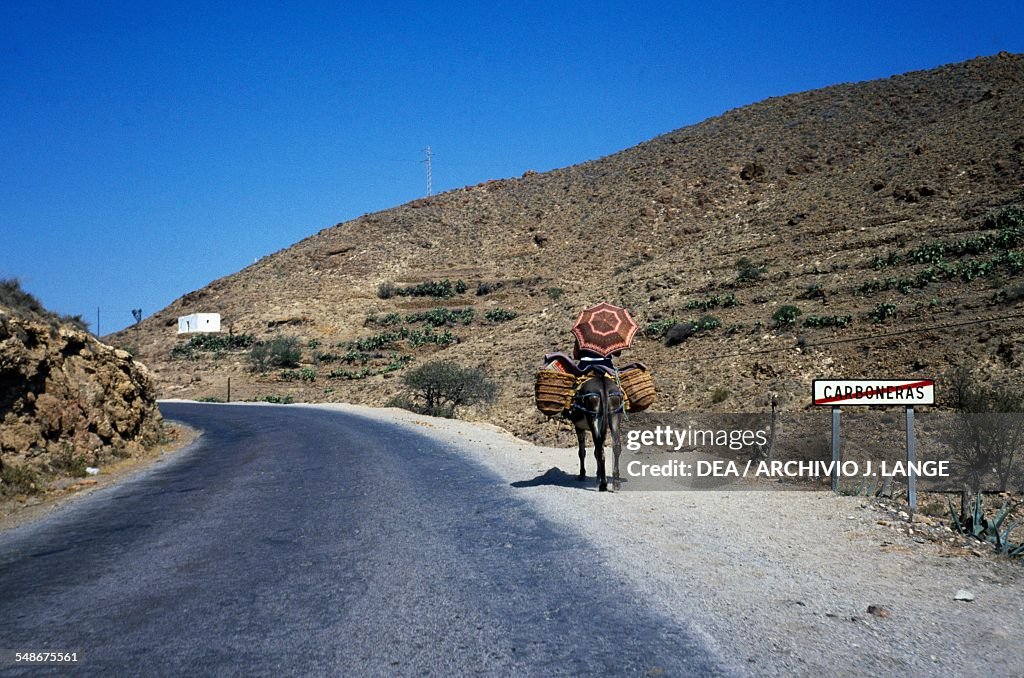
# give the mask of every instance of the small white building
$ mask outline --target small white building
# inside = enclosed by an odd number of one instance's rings
[[[193,313],[193,314],[179,317],[177,334],[203,332],[221,332],[221,319],[219,313]]]

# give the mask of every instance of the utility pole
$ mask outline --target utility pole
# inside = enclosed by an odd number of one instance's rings
[[[432,153],[429,144],[425,149],[426,176],[427,184],[427,197],[432,196]]]

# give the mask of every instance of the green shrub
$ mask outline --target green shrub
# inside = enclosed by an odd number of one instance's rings
[[[825,288],[819,283],[812,283],[807,285],[803,293],[800,294],[798,298],[812,300],[826,298],[826,293]]]
[[[357,363],[364,364],[370,360],[370,354],[366,352],[356,349],[351,349],[340,359],[347,364],[353,364]]]
[[[82,478],[88,475],[86,471],[87,463],[84,455],[75,455],[74,448],[70,443],[64,442],[60,452],[54,455],[50,463],[51,471],[65,474],[72,477]]]
[[[380,371],[381,374],[396,371],[406,366],[415,361],[415,356],[409,355],[404,355],[392,354],[388,362]]]
[[[860,295],[867,296],[876,292],[887,289],[890,283],[886,280],[869,280],[856,287],[854,290],[855,293]]]
[[[868,314],[869,319],[876,323],[883,323],[888,319],[895,316],[897,308],[896,305],[889,303],[880,303],[875,305],[871,311]]]
[[[847,327],[852,321],[852,316],[848,315],[840,316],[832,315],[834,316],[810,316],[804,319],[803,326],[816,328],[829,327]]]
[[[452,361],[440,361],[425,364],[406,373],[402,380],[408,390],[404,406],[416,412],[433,416],[454,417],[457,408],[478,403],[491,404],[497,396],[498,384],[491,380],[483,367],[465,368]]]
[[[406,315],[406,322],[411,323],[422,322],[434,327],[442,327],[459,323],[465,325],[469,325],[474,318],[475,312],[473,308],[469,307],[461,309],[450,309],[442,307],[438,307],[428,311],[415,313]]]
[[[362,367],[364,368],[354,371],[342,369],[333,370],[329,373],[328,377],[332,379],[357,380],[372,376],[374,373],[372,369],[368,367]]]
[[[38,472],[26,465],[18,465],[6,464],[0,467],[0,495],[7,494],[38,494],[45,490],[45,484]]]
[[[272,368],[286,368],[297,367],[301,357],[301,351],[299,339],[294,336],[280,336],[264,342],[258,342],[252,346],[249,357],[251,368],[258,372],[264,372]]]
[[[488,310],[485,314],[485,318],[489,321],[494,322],[504,322],[516,318],[519,314],[512,310],[507,310],[498,308]]]
[[[313,354],[313,359],[316,364],[328,364],[339,360],[340,358],[337,354],[330,352],[318,352]]]
[[[680,320],[674,317],[653,321],[647,324],[643,331],[644,335],[649,338],[656,339],[663,337],[673,326],[681,322]]]
[[[559,287],[550,287],[545,290],[548,296],[554,301],[556,301],[562,297],[564,293],[564,289]]]
[[[280,377],[287,381],[295,381],[300,380],[308,382],[315,382],[317,373],[315,369],[308,367],[304,367],[297,370],[286,370],[281,372]]]
[[[760,279],[765,267],[755,265],[748,257],[743,257],[736,261],[737,282],[742,283],[754,282]]]
[[[455,282],[455,292],[458,294],[463,294],[467,291],[468,287],[467,283],[460,279]]]
[[[450,280],[446,279],[442,281],[431,281],[420,283],[411,287],[394,289],[394,293],[403,296],[449,298],[456,294],[455,287]]]
[[[967,485],[974,491],[980,491],[989,476],[994,473],[999,491],[1007,492],[1016,478],[1024,490],[1024,477],[1018,478],[1020,474],[1019,454],[1020,442],[1024,437],[1024,386],[1013,381],[993,383],[983,378],[966,365],[951,368],[943,377],[943,391],[956,412],[962,414],[951,420],[945,431],[945,441],[956,453],[956,462]]]
[[[449,345],[458,341],[457,337],[448,330],[439,333],[429,326],[419,330],[413,330],[408,333],[408,341],[414,347],[418,347],[429,344],[442,345]]]
[[[412,346],[417,347],[429,344],[446,345],[458,342],[458,338],[448,330],[439,333],[429,325],[423,328],[413,329],[402,327],[394,331],[386,332],[349,342],[348,346],[356,351],[356,354],[375,351],[392,346],[398,342],[404,340],[408,341]]]
[[[686,303],[685,308],[690,309],[709,310],[720,306],[725,308],[737,306],[738,303],[733,293],[729,293],[723,296],[714,295],[701,300],[692,300]]]
[[[389,346],[403,338],[403,332],[385,332],[356,340],[350,344],[356,351],[361,352],[374,351]]]
[[[790,305],[785,305],[776,310],[772,317],[772,318],[778,325],[783,327],[793,325],[802,312],[798,307]]]
[[[902,258],[898,252],[890,251],[885,259],[879,255],[875,256],[872,263],[872,267],[876,270],[886,267],[898,265]]]
[[[395,284],[389,281],[379,283],[377,290],[377,296],[381,299],[390,299],[395,295],[397,290]]]
[[[485,296],[499,289],[503,286],[503,282],[480,282],[476,290],[476,296]]]
[[[402,316],[396,312],[392,312],[382,316],[370,315],[365,319],[365,324],[372,324],[380,326],[400,325],[402,321]]]
[[[361,369],[353,371],[341,369],[332,371],[328,376],[333,379],[357,380],[380,374],[384,374],[402,369],[416,359],[411,355],[400,355],[397,353],[392,353],[389,358],[387,364],[377,369],[365,365]]]
[[[43,316],[52,316],[35,296],[23,290],[20,281],[16,278],[0,279],[0,304],[12,310]]]
[[[257,401],[278,404],[290,404],[294,402],[292,395],[267,395],[257,399]]]
[[[193,334],[186,343],[174,346],[171,351],[171,357],[197,359],[200,352],[210,352],[218,354],[228,351],[237,351],[251,348],[256,342],[255,336],[247,333],[237,334],[230,333],[226,335],[222,334]]]
[[[694,330],[696,332],[704,331],[719,328],[722,323],[717,317],[710,315],[706,315],[691,323]]]
[[[54,313],[45,309],[40,301],[33,295],[23,290],[20,282],[16,277],[7,279],[0,279],[0,306],[4,306],[11,310],[16,317],[27,317],[36,316],[52,326],[59,324],[69,324],[83,331],[88,331],[88,324],[83,320],[81,315],[62,315]]]
[[[717,404],[722,402],[726,400],[730,395],[730,391],[723,387],[717,387],[714,391],[712,395],[712,402]]]

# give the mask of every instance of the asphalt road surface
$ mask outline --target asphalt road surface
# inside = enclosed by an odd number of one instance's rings
[[[298,407],[164,403],[163,414],[204,431],[196,446],[125,483],[97,491],[43,520],[0,535],[0,650],[78,651],[75,675],[337,675],[436,676],[459,675],[716,675],[729,672],[690,630],[652,611],[602,564],[602,556],[580,535],[563,533],[538,515],[506,482],[453,450],[406,430],[349,414]],[[67,670],[19,667],[0,665],[0,675],[63,673]]]

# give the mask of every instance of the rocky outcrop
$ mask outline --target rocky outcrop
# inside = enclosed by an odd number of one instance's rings
[[[33,476],[98,465],[112,456],[132,456],[158,441],[163,421],[156,406],[154,385],[147,369],[127,352],[103,344],[83,329],[42,315],[25,313],[0,306],[0,471],[6,466],[9,482],[12,468],[27,470]]]

